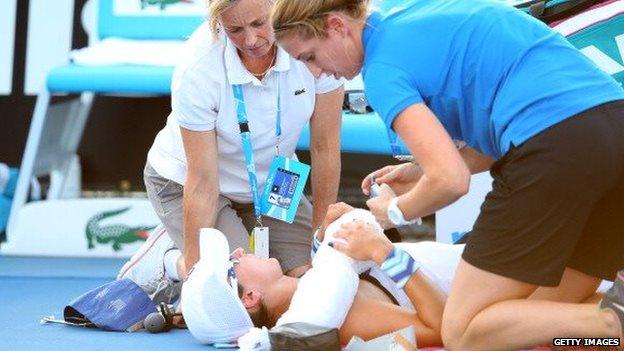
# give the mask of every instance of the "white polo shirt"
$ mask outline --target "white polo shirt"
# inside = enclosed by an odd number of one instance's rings
[[[195,131],[216,130],[218,150],[218,166],[220,193],[236,202],[251,203],[252,199],[242,148],[235,103],[232,88],[233,83],[242,85],[253,149],[259,189],[262,191],[275,150],[277,139],[275,135],[278,92],[279,87],[281,106],[281,120],[280,155],[293,157],[300,134],[313,113],[316,95],[333,91],[341,86],[342,82],[326,76],[315,79],[303,63],[292,58],[282,48],[278,48],[275,64],[261,81],[248,72],[242,63],[235,47],[229,40],[213,40],[209,25],[205,22],[194,32],[185,45],[184,60],[175,70],[172,80],[172,111],[168,117],[166,126],[159,132],[148,154],[148,162],[163,177],[184,185],[186,177],[186,159],[181,138],[180,127]]]

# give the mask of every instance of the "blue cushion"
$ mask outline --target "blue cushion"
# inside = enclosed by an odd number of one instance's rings
[[[53,93],[80,93],[86,91],[101,93],[158,94],[163,95],[169,95],[173,67],[142,66],[136,65],[85,66],[71,64],[51,70],[47,78],[47,86],[49,91]],[[392,154],[385,126],[379,117],[374,113],[363,114],[359,115],[348,113],[343,113],[343,126],[341,134],[343,152],[390,155]],[[309,150],[309,127],[306,127],[298,143],[298,148]]]
[[[359,114],[343,113],[342,119],[341,142],[341,148],[342,152],[352,153],[392,155],[390,144],[387,132],[384,124],[376,113]],[[298,142],[298,149],[309,150],[310,146],[309,140],[310,138],[309,126],[306,126]]]
[[[50,92],[80,93],[86,91],[101,93],[124,93],[157,94],[169,95],[170,91],[171,78],[173,73],[173,67],[144,66],[136,65],[84,66],[70,64],[69,65],[56,68],[50,71],[47,77],[47,87]]]

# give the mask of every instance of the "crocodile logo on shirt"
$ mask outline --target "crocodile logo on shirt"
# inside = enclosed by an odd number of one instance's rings
[[[304,88],[301,89],[297,90],[294,93],[295,97],[296,96],[300,95],[306,92],[306,89]]]

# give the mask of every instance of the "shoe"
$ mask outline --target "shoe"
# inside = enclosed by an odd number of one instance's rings
[[[600,304],[600,309],[609,309],[614,312],[619,320],[620,324],[620,346],[624,346],[624,337],[622,334],[624,331],[624,270],[619,271],[615,280],[612,287],[606,292]]]
[[[167,277],[164,266],[164,256],[169,250],[176,249],[175,244],[166,231],[163,225],[158,225],[150,234],[146,241],[139,249],[121,269],[117,277],[118,280],[127,278],[131,280],[144,290],[153,301],[157,305],[163,302],[167,304],[177,304],[181,291],[182,282],[176,282]]]

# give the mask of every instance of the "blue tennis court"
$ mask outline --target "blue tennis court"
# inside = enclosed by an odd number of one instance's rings
[[[114,259],[0,257],[0,294],[3,305],[0,309],[0,350],[66,350],[70,349],[89,350],[207,350],[214,349],[198,343],[187,330],[176,330],[160,334],[151,334],[143,330],[135,333],[109,332],[93,329],[86,329],[55,324],[40,324],[40,319],[45,316],[54,316],[61,319],[64,306],[74,298],[89,290],[112,280],[123,263],[124,260]]]

